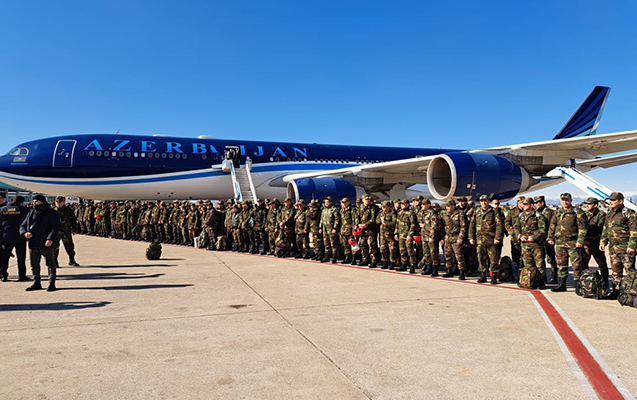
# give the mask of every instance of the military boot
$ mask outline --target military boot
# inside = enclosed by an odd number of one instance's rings
[[[551,289],[552,292],[566,292],[567,290],[566,286],[567,280],[567,278],[561,278],[560,276],[559,281],[559,285],[555,288]]]
[[[396,270],[396,271],[400,271],[402,272],[407,271],[407,266],[409,266],[405,263],[404,263],[397,269]]]
[[[35,280],[33,284],[25,289],[27,290],[25,291],[29,291],[42,290],[42,286],[41,285],[40,280]]]
[[[52,292],[57,290],[54,279],[53,281],[49,281],[48,288],[47,287],[47,292]]]
[[[352,257],[350,264],[351,265],[357,265],[357,258],[356,254],[353,254]]]
[[[458,278],[458,280],[466,280],[465,270],[464,272],[464,270],[460,270],[460,274]]]
[[[384,261],[383,260],[380,264],[380,269],[388,269],[388,263]]]
[[[345,259],[340,263],[345,264],[351,263],[352,259],[352,258],[351,254],[347,254],[345,258]]]
[[[546,290],[546,278],[545,273],[540,272],[539,276],[538,287],[539,290]]]
[[[69,266],[78,267],[80,266],[76,261],[74,257],[71,257],[69,262],[68,264]]]
[[[491,278],[490,284],[492,285],[496,285],[498,283],[497,280],[497,273],[495,272],[493,272]]]
[[[449,277],[453,277],[453,267],[449,267],[448,266],[447,271],[444,275],[441,276],[448,278]]]
[[[331,262],[332,264],[336,264],[338,261],[337,255],[335,254],[332,259]]]
[[[485,270],[480,272],[480,276],[478,280],[476,281],[479,283],[485,283],[487,280],[487,271]]]
[[[367,260],[363,260],[359,265],[360,266],[367,266],[371,263]]]
[[[310,259],[310,250],[306,250],[304,253],[303,258],[304,259]]]
[[[415,266],[413,265],[411,265],[409,270],[409,274],[415,274]]]
[[[321,263],[325,263],[329,261],[330,261],[331,255],[330,253],[325,253],[324,257],[321,261]]]
[[[438,271],[438,266],[432,266],[431,275],[432,277],[437,276],[439,276]]]
[[[551,273],[551,278],[545,283],[552,284],[557,284],[558,282],[557,275],[557,270],[556,268],[552,268]]]
[[[421,273],[421,275],[430,275],[432,272],[432,266],[426,266]]]
[[[614,286],[611,292],[610,292],[606,298],[610,300],[614,300],[618,299],[620,293],[620,289],[615,287]]]
[[[372,262],[371,264],[370,262],[369,268],[375,268],[377,267],[377,263],[376,262]]]

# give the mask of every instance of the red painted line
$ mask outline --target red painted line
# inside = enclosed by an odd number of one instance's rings
[[[551,322],[575,359],[583,372],[600,398],[604,400],[609,399],[622,399],[624,398],[577,336],[568,325],[564,319],[555,308],[541,292],[537,291],[530,291],[538,302],[549,318]]]

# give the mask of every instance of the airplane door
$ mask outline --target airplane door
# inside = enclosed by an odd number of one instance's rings
[[[76,140],[59,140],[54,151],[53,162],[52,167],[73,167],[73,155],[76,144]]]

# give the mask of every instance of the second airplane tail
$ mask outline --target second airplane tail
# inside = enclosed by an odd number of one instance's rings
[[[594,135],[598,127],[599,123],[610,89],[610,87],[596,86],[591,93],[575,112],[564,126],[554,138],[553,140]]]

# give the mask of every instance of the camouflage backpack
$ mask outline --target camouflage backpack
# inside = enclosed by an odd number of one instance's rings
[[[637,272],[632,272],[623,277],[621,286],[622,292],[618,298],[618,300],[622,306],[627,305],[633,307],[637,307]]]
[[[161,256],[162,251],[162,247],[160,243],[151,243],[146,250],[146,258],[149,260],[159,260]]]
[[[210,245],[210,240],[208,232],[204,229],[200,234],[197,239],[197,248],[206,248]]]
[[[531,268],[525,267],[521,270],[518,285],[520,288],[531,289],[536,289],[538,285],[539,279],[539,274],[536,268]]]
[[[508,256],[503,256],[500,261],[499,266],[499,277],[502,282],[513,282],[515,281],[513,273],[512,262],[511,258]]]
[[[578,287],[577,294],[585,298],[602,299],[606,297],[608,289],[608,284],[597,271],[586,269],[581,273],[580,278],[577,283]]]

